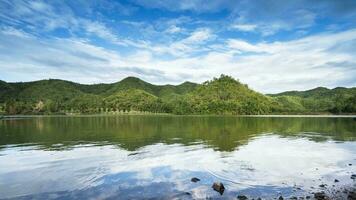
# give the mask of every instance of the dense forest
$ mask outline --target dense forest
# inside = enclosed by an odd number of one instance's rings
[[[294,91],[265,95],[251,90],[248,86],[229,76],[221,75],[220,77],[200,84],[185,82],[179,85],[154,85],[131,76],[115,83],[86,85],[72,82],[54,79],[30,82],[8,83],[0,80],[0,113],[5,114],[66,114],[117,113],[143,112],[152,113],[193,114],[231,114],[235,115],[272,114],[287,114],[356,113],[356,88],[340,88],[329,89],[321,87],[306,91]]]

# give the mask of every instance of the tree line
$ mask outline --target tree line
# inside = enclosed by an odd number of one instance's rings
[[[179,86],[155,86],[136,78],[130,78],[112,85],[89,86],[58,80],[51,80],[33,83],[14,84],[0,83],[0,113],[13,115],[18,114],[58,114],[79,113],[83,114],[100,113],[119,113],[138,112],[184,114],[220,114],[243,115],[274,114],[301,114],[324,113],[356,113],[356,90],[352,88],[342,88],[334,91],[322,88],[311,91],[282,93],[273,95],[265,95],[251,90],[248,86],[229,76],[221,75],[221,77],[199,84],[186,83]]]

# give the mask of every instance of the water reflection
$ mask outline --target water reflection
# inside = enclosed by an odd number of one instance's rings
[[[246,143],[249,139],[264,133],[275,133],[285,137],[307,137],[314,141],[324,141],[328,139],[332,139],[338,141],[351,141],[356,139],[356,121],[352,118],[305,118],[241,117],[193,117],[171,116],[102,116],[98,117],[51,117],[11,120],[0,120],[0,145],[13,144],[24,144],[28,143],[43,144],[43,148],[63,149],[79,143],[94,142],[100,144],[105,143],[115,144],[128,150],[133,151],[140,147],[161,142],[168,144],[177,143],[188,145],[193,143],[202,141],[206,144],[220,151],[233,151],[238,146]],[[55,145],[62,144],[59,148]]]
[[[286,196],[298,193],[302,194],[324,182],[331,186],[336,177],[343,184],[353,184],[349,174],[356,171],[355,123],[352,119],[324,118],[263,118],[171,117],[126,116],[122,117],[44,118],[0,121],[0,141],[2,145],[0,152],[0,197],[5,198],[65,199],[72,198],[81,199],[85,198],[106,199],[157,198],[176,199],[204,198],[208,197],[219,198],[234,198],[239,194],[254,196],[276,197],[280,193]],[[210,185],[215,181],[222,181],[227,189],[223,196],[212,190]],[[195,184],[189,180],[193,177],[198,177],[202,180]]]

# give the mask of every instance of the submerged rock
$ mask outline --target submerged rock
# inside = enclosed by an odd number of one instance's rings
[[[285,199],[281,196],[279,196],[278,200],[282,200]]]
[[[194,176],[191,180],[191,182],[196,182],[200,181],[200,179],[195,177]]]
[[[350,192],[349,193],[347,198],[349,199],[347,200],[356,200],[356,192],[352,191]]]
[[[351,179],[356,179],[356,174],[352,174],[351,177]]]
[[[248,198],[244,195],[238,195],[237,198],[239,200],[247,200]]]
[[[223,194],[225,189],[224,185],[220,182],[214,182],[212,186],[212,188],[216,191],[220,193],[221,196]]]
[[[317,192],[314,194],[314,198],[317,200],[326,200],[327,198],[325,193],[323,192]]]

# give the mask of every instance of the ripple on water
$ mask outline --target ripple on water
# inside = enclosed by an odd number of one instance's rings
[[[8,141],[14,141],[7,132],[4,138],[5,144],[0,147],[1,162],[0,167],[0,197],[9,197],[24,196],[38,198],[86,199],[115,198],[126,199],[142,197],[151,198],[177,198],[181,199],[200,198],[234,198],[238,195],[243,194],[252,197],[276,198],[280,195],[287,196],[295,195],[299,196],[316,191],[332,192],[336,188],[342,188],[355,183],[350,177],[356,170],[356,148],[354,138],[355,132],[348,119],[343,120],[329,119],[278,119],[262,118],[257,120],[227,118],[218,124],[219,118],[199,119],[205,122],[180,119],[168,120],[163,124],[141,119],[135,122],[135,118],[77,118],[73,119],[61,118],[60,123],[55,119],[35,119],[36,123],[42,123],[40,127],[29,120],[0,125],[0,131],[11,130],[15,133],[27,132],[18,136],[25,142],[15,145]],[[212,182],[223,182],[226,189],[223,196],[211,189]],[[322,121],[321,131],[315,128],[315,121]],[[86,125],[83,131],[72,125],[78,123]],[[194,183],[190,181],[192,177],[198,177],[201,181]],[[332,132],[338,127],[343,127],[338,134]],[[31,128],[35,130],[32,134],[26,135]],[[325,187],[318,186],[325,183]],[[335,183],[335,178],[340,181]]]

